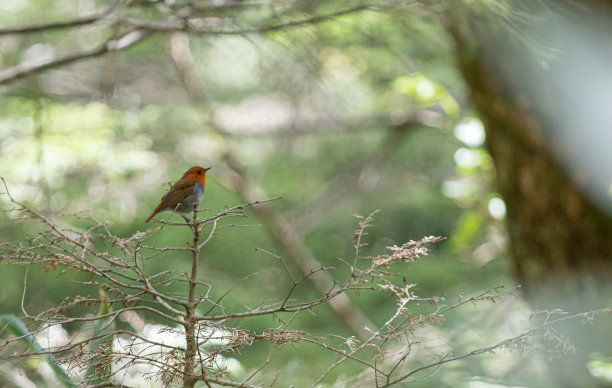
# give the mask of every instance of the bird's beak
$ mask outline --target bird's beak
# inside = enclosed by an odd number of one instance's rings
[[[211,169],[213,167],[211,167],[204,168],[205,171],[207,171]]]

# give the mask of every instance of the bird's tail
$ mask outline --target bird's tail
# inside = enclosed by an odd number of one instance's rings
[[[152,213],[145,221],[145,223],[147,223],[159,212],[161,208],[161,204],[159,205],[158,205]]]

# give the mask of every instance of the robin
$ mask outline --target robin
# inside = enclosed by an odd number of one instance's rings
[[[168,210],[181,214],[185,214],[193,211],[199,204],[204,194],[206,173],[211,167],[205,168],[196,166],[187,170],[182,176],[165,194],[162,198],[160,203],[146,220],[145,223],[149,221],[153,217],[160,212]]]

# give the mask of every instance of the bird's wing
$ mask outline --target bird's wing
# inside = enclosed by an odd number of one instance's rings
[[[161,201],[161,210],[169,209],[173,209],[180,202],[187,198],[193,191],[193,187],[195,183],[192,179],[186,178],[182,178],[177,181],[163,197]]]

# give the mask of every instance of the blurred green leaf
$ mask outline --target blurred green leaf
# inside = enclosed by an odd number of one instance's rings
[[[100,354],[100,356],[94,357],[92,358],[90,367],[86,370],[86,381],[89,381],[89,384],[97,384],[102,383],[105,381],[104,377],[110,372],[111,368],[110,363],[103,368],[99,368],[98,364],[103,364],[108,360],[103,360],[105,353],[112,354],[113,340],[113,335],[107,335],[93,340],[90,345],[92,354]],[[104,319],[98,319],[93,329],[92,336],[99,336],[112,331],[112,327],[110,322],[111,317]],[[102,303],[98,312],[98,315],[104,315],[112,312],[112,307],[110,303]],[[100,289],[99,292],[101,299],[108,300],[108,296],[104,290]]]
[[[465,211],[460,217],[457,223],[457,226],[451,239],[451,243],[454,251],[456,252],[462,249],[463,247],[471,245],[482,229],[484,225],[481,214],[476,211]]]
[[[12,314],[2,314],[0,317],[0,323],[7,331],[9,333],[17,337],[21,337],[19,340],[35,353],[40,353],[40,357],[46,359],[60,381],[67,387],[76,387],[76,385],[61,366],[57,362],[52,354],[45,354],[43,349],[25,325],[19,318]]]

